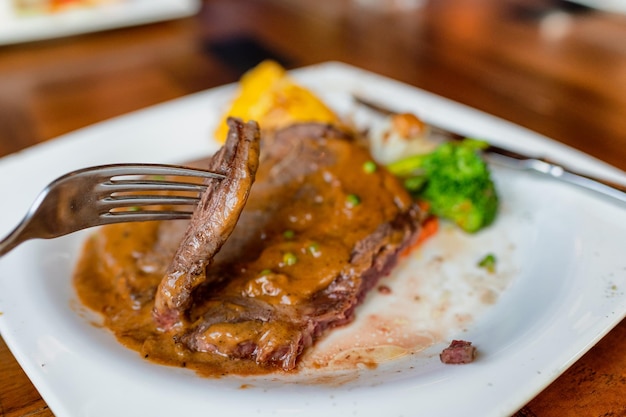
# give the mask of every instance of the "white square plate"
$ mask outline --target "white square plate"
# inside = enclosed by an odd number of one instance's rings
[[[142,24],[183,17],[194,14],[199,10],[201,5],[199,0],[125,0],[115,3],[78,7],[49,14],[29,15],[21,15],[13,5],[13,0],[0,0],[0,45],[54,38]]]
[[[468,319],[444,328],[441,338],[428,348],[381,364],[377,368],[350,370],[338,375],[321,370],[294,376],[202,378],[190,371],[151,364],[120,345],[78,302],[70,278],[85,232],[50,241],[29,241],[0,260],[0,333],[56,416],[164,416],[209,413],[222,416],[279,415],[438,416],[469,415],[491,417],[511,415],[556,378],[626,315],[626,258],[622,255],[626,242],[626,209],[618,204],[582,190],[530,174],[497,169],[493,172],[502,196],[502,212],[496,224],[479,235],[462,237],[463,246],[434,273],[430,261],[449,249],[446,233],[438,235],[403,266],[401,274],[420,274],[425,302],[403,312],[417,323],[447,325],[423,307],[448,299],[453,316]],[[51,180],[68,171],[90,165],[123,162],[179,162],[205,155],[217,149],[210,137],[236,86],[231,85],[196,94],[93,126],[0,159],[0,190],[14,199],[0,217],[0,237],[14,227],[38,193]],[[406,85],[339,63],[329,63],[293,71],[298,81],[317,92],[337,111],[354,116],[359,123],[366,123],[349,99],[353,91],[397,109],[414,111],[428,121],[471,136],[484,138],[498,144],[545,155],[608,178],[625,181],[623,173],[587,156],[514,125]],[[496,295],[491,303],[477,303],[468,279],[467,253],[476,256],[489,250],[499,253],[498,267],[508,272],[486,284]],[[441,365],[437,353],[453,338],[471,340],[481,353],[474,363],[461,366]],[[357,321],[329,337],[338,339],[385,298],[375,293],[361,307]]]

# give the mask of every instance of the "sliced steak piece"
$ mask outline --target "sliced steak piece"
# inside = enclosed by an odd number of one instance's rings
[[[227,175],[225,179],[220,180],[212,179],[208,180],[208,187],[194,213],[183,238],[158,288],[155,298],[154,317],[160,329],[168,330],[180,324],[185,310],[189,306],[192,290],[206,279],[205,270],[233,230],[246,203],[258,166],[259,159],[260,137],[259,128],[256,122],[245,123],[231,117],[228,121],[230,131],[224,145],[211,159],[207,169]]]
[[[420,212],[398,180],[380,166],[373,172],[363,166],[371,161],[370,153],[347,133],[322,124],[299,124],[263,137],[260,166],[247,203],[231,236],[216,256],[207,272],[208,279],[193,293],[193,303],[189,310],[189,324],[177,334],[176,340],[192,351],[207,352],[234,359],[250,360],[269,368],[293,369],[301,352],[328,328],[348,323],[353,317],[355,308],[378,280],[394,267],[401,251],[417,238],[421,217]]]

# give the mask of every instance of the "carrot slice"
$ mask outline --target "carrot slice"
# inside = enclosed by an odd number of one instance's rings
[[[419,235],[415,241],[409,246],[405,248],[401,254],[401,257],[407,256],[410,253],[415,250],[422,245],[429,239],[434,236],[438,232],[439,228],[439,218],[435,216],[428,216],[422,224],[422,228]]]

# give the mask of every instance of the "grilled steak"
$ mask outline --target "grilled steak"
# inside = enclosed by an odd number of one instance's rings
[[[192,217],[186,232],[158,288],[155,299],[154,316],[159,326],[166,330],[180,324],[184,310],[189,306],[191,291],[206,279],[205,271],[234,228],[248,197],[258,167],[259,155],[259,128],[255,121],[245,124],[239,120],[231,118],[227,121],[230,129],[224,146],[211,158],[207,169],[227,175],[225,179],[221,180],[212,179],[208,180],[208,187]]]
[[[301,352],[328,328],[348,323],[353,317],[354,310],[370,288],[395,265],[402,249],[411,244],[419,231],[420,213],[396,178],[381,167],[374,170],[362,168],[372,161],[368,151],[345,132],[323,124],[299,124],[263,138],[259,169],[246,205],[229,239],[215,233],[231,229],[233,221],[229,216],[211,217],[218,213],[213,209],[192,222],[182,245],[157,295],[157,317],[161,325],[171,325],[186,309],[189,322],[177,333],[176,340],[193,351],[214,353],[224,357],[251,360],[262,366],[293,369]],[[187,247],[198,243],[208,246],[189,255]],[[211,200],[225,198],[215,191],[204,204],[218,205]],[[208,229],[208,233],[198,242],[195,231]],[[242,203],[238,190],[230,195],[236,196],[237,211]],[[219,222],[227,220],[230,224],[224,228]]]
[[[104,315],[105,323],[125,345],[140,351],[142,356],[156,362],[192,368],[206,375],[267,373],[277,369],[291,370],[296,368],[300,354],[328,329],[349,322],[366,293],[395,265],[403,248],[411,244],[419,231],[420,213],[398,180],[381,167],[373,170],[370,153],[349,134],[323,124],[299,124],[263,137],[259,148],[258,131],[255,125],[231,120],[232,131],[223,149],[210,159],[209,168],[224,172],[228,178],[211,184],[191,221],[176,221],[117,224],[105,227],[86,242],[75,275],[76,288],[84,304]],[[208,166],[206,159],[194,165]]]

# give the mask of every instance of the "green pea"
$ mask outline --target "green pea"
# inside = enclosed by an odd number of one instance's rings
[[[348,194],[346,197],[346,202],[349,208],[350,207],[351,208],[356,206],[360,204],[362,202],[361,201],[360,197],[354,194]]]
[[[377,168],[377,166],[375,162],[370,160],[365,162],[362,167],[364,172],[370,174],[376,172]]]
[[[283,255],[283,263],[287,266],[291,266],[296,264],[297,263],[297,259],[296,255],[291,252],[288,252]]]
[[[320,250],[319,252],[320,247],[318,243],[311,243],[307,248],[308,252],[314,256],[316,257],[320,255]]]

